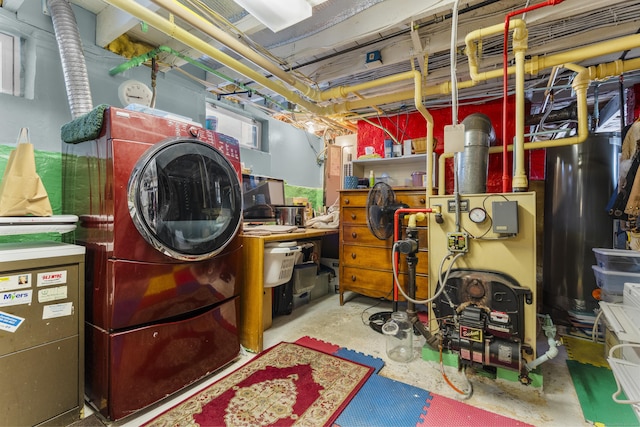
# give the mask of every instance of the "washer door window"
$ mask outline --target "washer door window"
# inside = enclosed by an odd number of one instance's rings
[[[234,237],[241,224],[242,200],[241,189],[237,173],[231,164],[219,150],[198,140],[172,139],[152,146],[138,161],[129,180],[128,191],[129,212],[136,227],[147,242],[166,255],[181,260],[201,260],[217,255]]]

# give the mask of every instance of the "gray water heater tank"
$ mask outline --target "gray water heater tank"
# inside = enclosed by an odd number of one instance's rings
[[[546,149],[546,174],[544,190],[544,232],[543,299],[544,311],[550,314],[556,323],[569,323],[569,312],[586,313],[593,316],[598,303],[592,294],[597,287],[592,265],[597,264],[592,248],[611,248],[613,244],[613,221],[606,210],[607,204],[615,189],[618,172],[618,154],[620,150],[620,137],[618,133],[598,133],[589,135],[583,143]]]

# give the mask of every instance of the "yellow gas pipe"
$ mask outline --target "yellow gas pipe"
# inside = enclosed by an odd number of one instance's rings
[[[496,69],[491,71],[483,72],[478,72],[478,48],[475,43],[485,37],[502,34],[504,30],[504,24],[500,23],[486,28],[475,30],[467,34],[465,38],[465,51],[467,55],[470,74],[471,79],[476,82],[503,77],[503,69]],[[526,29],[525,22],[521,19],[514,19],[509,21],[509,30],[514,30],[517,28]],[[508,67],[508,74],[513,74],[515,71],[515,66]]]
[[[598,73],[596,67],[590,67],[589,69],[572,64],[564,64],[563,67],[579,72],[572,82],[572,86],[576,93],[577,103],[578,125],[578,131],[575,136],[548,141],[528,142],[522,145],[523,150],[555,147],[582,143],[588,137],[588,120],[587,91],[590,81],[589,76],[593,75],[599,78],[605,78],[605,71],[611,69],[609,64],[598,65],[598,69],[602,69],[603,73]],[[453,153],[444,153],[439,158],[439,194],[444,194],[445,166],[446,158],[453,158]],[[499,146],[489,147],[489,154],[502,152],[503,148]],[[509,145],[507,151],[513,151],[515,145]],[[636,60],[629,60],[637,62],[640,66],[640,61]],[[524,151],[520,157],[524,158]]]
[[[628,36],[595,44],[591,46],[574,49],[563,53],[541,57],[535,56],[527,62],[525,56],[527,45],[527,34],[525,22],[521,20],[511,20],[508,28],[513,29],[513,47],[516,65],[508,68],[507,73],[516,75],[516,125],[515,140],[513,147],[509,147],[508,151],[515,150],[513,188],[517,191],[525,191],[528,185],[524,164],[524,154],[525,146],[529,149],[545,147],[547,142],[524,143],[524,73],[535,74],[542,69],[564,66],[578,72],[585,71],[578,80],[577,88],[574,79],[574,88],[578,102],[578,115],[581,116],[580,107],[584,103],[582,123],[579,117],[578,132],[575,137],[554,140],[550,146],[568,145],[583,142],[588,135],[586,92],[590,82],[589,75],[592,79],[610,77],[621,74],[626,70],[640,68],[640,62],[621,65],[619,60],[612,63],[599,65],[597,70],[592,66],[589,71],[571,63],[640,46],[640,37],[636,35]],[[475,81],[504,76],[501,70],[496,70],[483,73],[478,72],[477,49],[475,42],[483,37],[499,33],[505,29],[501,24],[470,32],[465,39],[471,78]],[[439,181],[443,176],[443,166],[444,158],[440,160]],[[582,89],[584,84],[584,99],[580,96],[578,91]],[[490,147],[489,153],[496,152],[494,148]],[[445,159],[453,156],[448,154]]]
[[[124,0],[107,0],[108,3],[122,10],[147,23],[155,28],[171,37],[181,41],[190,46],[209,56],[213,59],[223,64],[228,66],[244,76],[253,80],[262,86],[271,90],[285,97],[290,101],[298,104],[310,112],[320,115],[325,115],[325,110],[314,103],[310,102],[294,92],[290,90],[280,83],[269,79],[239,61],[220,51],[194,35],[179,27],[174,23],[166,19],[135,2]]]
[[[312,99],[320,99],[320,91],[299,80],[257,52],[242,43],[238,39],[234,37],[212,24],[204,18],[187,7],[173,0],[150,0],[154,3],[184,20],[196,28],[209,35],[221,43],[255,64],[272,74],[281,80],[299,91],[304,95]]]
[[[324,101],[336,98],[343,98],[351,93],[413,78],[415,87],[413,91],[405,91],[390,95],[334,104],[322,107],[302,97],[282,84],[269,79],[211,46],[207,43],[171,22],[134,2],[123,0],[106,0],[106,2],[148,23],[160,31],[208,55],[213,59],[229,67],[295,103],[313,114],[328,116],[346,113],[358,108],[367,107],[414,98],[415,105],[427,122],[427,154],[429,159],[432,155],[433,127],[433,119],[422,103],[422,95],[450,94],[452,83],[446,82],[423,90],[422,81],[418,72],[403,73],[352,86],[339,87],[323,91],[318,91],[286,74],[282,76],[282,81],[294,87],[314,101]],[[540,70],[634,48],[640,46],[640,34],[635,34],[575,49],[558,54],[540,57],[536,56],[524,63],[525,73],[537,74]],[[474,42],[483,37],[503,31],[503,24],[470,32],[465,39],[472,81],[458,83],[459,88],[472,87],[479,81],[503,77],[502,69],[478,73],[477,49]],[[581,142],[579,138],[574,141],[569,137],[549,143],[554,146]],[[509,29],[524,28],[524,22],[520,20],[511,20]],[[427,161],[429,193],[432,185],[431,162]],[[617,70],[621,67],[616,63],[599,66],[607,68],[606,75],[612,69]],[[536,148],[542,148],[546,142],[526,143],[528,149],[535,148],[530,144],[537,144]],[[517,71],[518,65],[507,68],[510,75]],[[264,58],[260,62],[266,67],[270,66]],[[524,58],[524,48],[516,55]],[[635,64],[628,69],[639,69],[640,65]],[[517,132],[516,138],[523,137],[523,132]],[[516,93],[523,92],[523,88],[516,87]],[[588,73],[596,75],[600,72],[596,70]],[[524,121],[524,115],[521,111],[518,115]],[[162,0],[156,0],[165,4],[170,4]],[[440,185],[440,191],[444,191],[444,186]],[[260,61],[251,54],[254,60]],[[440,175],[445,172],[441,168]],[[276,76],[280,78],[281,71]]]
[[[516,117],[515,138],[514,147],[515,151],[514,160],[514,170],[512,182],[512,187],[513,191],[526,191],[528,188],[528,182],[525,170],[524,159],[524,137],[525,95],[524,91],[525,85],[525,54],[527,47],[528,34],[526,28],[515,28],[513,35],[513,50],[515,55],[516,73],[515,71],[516,104],[515,113]]]
[[[283,85],[270,79],[210,45],[206,42],[178,26],[173,22],[163,18],[159,15],[136,3],[125,0],[104,0],[109,4],[120,9],[145,22],[162,32],[206,54],[216,61],[230,68],[261,85],[283,96],[290,101],[299,105],[306,110],[314,114],[322,116],[330,116],[348,112],[355,108],[349,102],[328,105],[323,107],[309,101]],[[290,77],[285,82],[290,83],[314,101],[328,100],[337,97],[342,97],[362,89],[373,88],[391,83],[415,78],[413,72],[407,72],[348,87],[339,87],[320,92]],[[189,18],[190,13],[173,4],[157,0],[164,5],[165,3],[182,16]],[[379,104],[370,100],[356,101],[352,104],[373,107]],[[202,26],[203,31],[214,37],[209,31],[211,29],[191,16],[190,19]],[[396,95],[389,98],[388,102],[400,101],[413,98],[413,96],[401,99]],[[261,62],[265,67],[270,68],[263,58]],[[252,58],[258,62],[255,53]],[[422,95],[422,86],[418,92]],[[213,34],[220,35],[211,30]],[[424,111],[420,112],[424,116]],[[301,88],[301,84],[305,86]]]

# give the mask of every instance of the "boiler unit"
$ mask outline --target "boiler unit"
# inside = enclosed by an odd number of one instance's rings
[[[241,173],[238,142],[191,123],[113,107],[103,110],[95,109],[84,123],[101,123],[98,136],[84,141],[82,117],[69,124],[76,127],[73,139],[63,141],[63,211],[80,216],[74,242],[86,246],[86,395],[90,403],[106,418],[117,420],[148,406],[217,370],[237,357],[240,350],[237,313],[242,250],[239,235],[242,217]]]
[[[460,366],[470,366],[496,372],[502,369],[516,372],[522,383],[530,384],[529,372],[542,362],[536,360],[536,329],[538,324],[536,310],[536,204],[535,193],[506,193],[502,194],[475,194],[432,196],[428,206],[442,213],[429,215],[428,231],[429,237],[429,293],[431,301],[429,319],[438,319],[430,324],[430,329],[444,350],[457,354]]]
[[[524,329],[524,314],[525,304],[532,304],[532,290],[519,286],[516,280],[502,273],[476,270],[454,269],[449,275],[442,293],[433,303],[433,310],[440,322],[440,331],[443,348],[458,352],[464,364],[481,368],[488,366],[512,369],[520,372],[523,368],[523,351],[532,354],[532,348],[523,345]]]

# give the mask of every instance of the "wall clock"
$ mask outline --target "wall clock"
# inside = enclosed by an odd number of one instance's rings
[[[153,94],[150,88],[142,82],[134,80],[128,80],[120,84],[118,91],[119,99],[123,106],[127,106],[130,104],[138,104],[149,107],[151,104]]]

